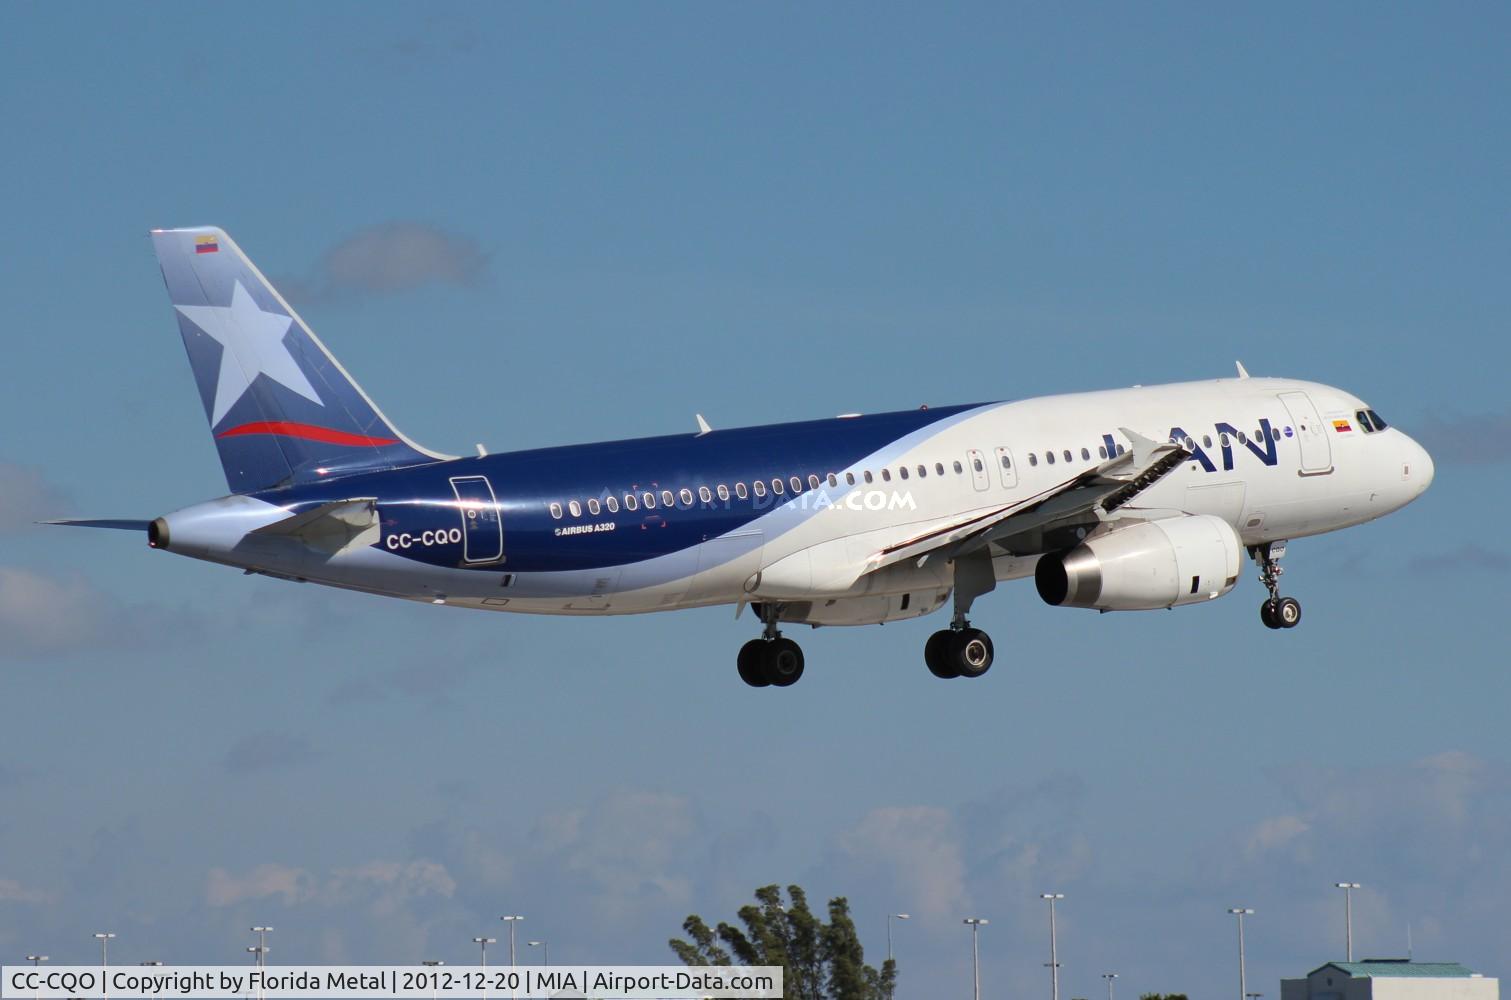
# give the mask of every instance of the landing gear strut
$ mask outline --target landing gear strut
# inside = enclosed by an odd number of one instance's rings
[[[1271,629],[1294,628],[1301,620],[1301,604],[1296,598],[1280,596],[1278,582],[1283,570],[1278,563],[1285,550],[1285,542],[1275,543],[1266,543],[1249,548],[1250,555],[1261,570],[1260,581],[1269,592],[1269,596],[1260,606],[1260,617],[1264,625]]]
[[[944,679],[981,677],[991,668],[994,658],[993,644],[987,633],[971,626],[966,617],[975,598],[993,589],[996,583],[989,555],[984,552],[956,559],[954,611],[950,627],[934,633],[926,643],[924,656],[927,667],[934,676]]]
[[[784,687],[794,684],[801,678],[804,670],[804,658],[801,648],[795,641],[782,636],[776,625],[781,606],[774,604],[766,604],[757,608],[765,624],[762,636],[748,642],[740,649],[737,660],[738,673],[743,681],[753,687],[777,686]]]

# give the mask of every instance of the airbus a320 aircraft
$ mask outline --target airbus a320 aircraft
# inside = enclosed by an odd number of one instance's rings
[[[1237,378],[716,430],[699,417],[697,433],[458,458],[426,450],[397,430],[230,238],[216,227],[153,231],[154,245],[231,493],[148,521],[56,521],[143,531],[154,548],[281,578],[465,608],[560,615],[630,614],[723,604],[750,608],[763,630],[738,652],[738,673],[752,687],[792,685],[805,671],[802,651],[780,625],[864,625],[927,615],[953,600],[950,624],[927,640],[923,660],[938,678],[979,677],[993,665],[993,643],[968,618],[974,601],[1001,582],[1033,576],[1040,596],[1051,605],[1107,611],[1164,609],[1210,601],[1233,590],[1247,552],[1267,589],[1260,618],[1271,629],[1297,626],[1301,604],[1278,591],[1279,561],[1288,540],[1361,524],[1403,507],[1429,487],[1435,470],[1427,452],[1351,393],[1317,383],[1237,374]]]

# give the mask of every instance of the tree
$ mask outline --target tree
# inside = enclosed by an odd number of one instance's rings
[[[785,997],[791,1000],[890,1000],[896,985],[896,964],[889,958],[879,970],[865,964],[863,950],[844,896],[829,900],[827,924],[812,915],[802,888],[788,885],[785,905],[780,887],[771,884],[755,891],[756,904],[741,907],[737,915],[743,929],[722,921],[712,930],[698,915],[690,915],[682,924],[686,939],[673,938],[668,943],[679,959],[689,966],[767,965],[783,967]]]

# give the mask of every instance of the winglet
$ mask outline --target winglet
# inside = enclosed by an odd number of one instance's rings
[[[1163,446],[1160,443],[1143,436],[1125,427],[1120,427],[1119,431],[1124,435],[1129,438],[1133,454],[1135,467],[1140,468],[1147,466],[1156,450]]]
[[[1239,379],[1248,379],[1251,377],[1240,360],[1235,362],[1237,373]]]
[[[701,413],[695,414],[699,430],[699,436],[709,433],[713,430]]]

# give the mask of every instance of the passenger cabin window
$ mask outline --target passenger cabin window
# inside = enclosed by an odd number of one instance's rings
[[[1088,460],[1089,462],[1090,456],[1089,449],[1083,447],[1081,450],[1081,456],[1083,460]]]
[[[799,477],[793,476],[788,480],[794,495],[800,494],[803,490],[803,482]]]
[[[1069,463],[1073,461],[1073,457],[1071,451],[1068,449],[1066,449],[1062,452],[1065,463]]]
[[[719,484],[716,490],[719,501],[728,501],[730,498],[730,491],[726,484]]]
[[[665,507],[670,508],[674,506],[674,498],[673,493],[669,490],[663,490],[660,495],[662,504]]]
[[[774,478],[771,482],[771,488],[774,495],[785,495],[785,485],[780,478]]]
[[[605,500],[605,505],[609,513],[617,513],[619,509],[619,501],[615,496],[609,495]]]
[[[901,479],[906,480],[909,478],[909,469],[905,466],[900,466],[899,473]]]
[[[684,506],[690,506],[693,501],[693,495],[690,489],[682,488],[679,492],[679,498]]]
[[[1104,459],[1104,460],[1108,458],[1107,450],[1105,445],[1101,445],[1098,449],[1099,458]]]
[[[633,512],[637,510],[638,506],[638,501],[635,494],[631,493],[624,496],[624,504],[627,511]]]
[[[1046,458],[1047,462],[1051,465],[1055,464],[1056,460],[1055,455],[1053,451],[1046,451]]]
[[[935,470],[937,475],[942,476],[946,473],[943,464],[944,463],[936,462],[935,466]]]
[[[810,489],[816,489],[820,487],[821,481],[819,477],[814,474],[810,474],[808,478],[808,484]],[[830,485],[834,485],[834,478],[832,474],[829,477]]]
[[[568,507],[570,514],[574,517],[581,517],[582,509],[580,504],[577,500],[569,501]]]
[[[737,482],[735,488],[735,493],[738,499],[742,500],[747,499],[747,490],[746,485],[742,482]]]
[[[753,482],[753,487],[754,493],[757,498],[764,498],[767,493],[764,481],[757,480]]]
[[[953,463],[953,468],[956,474],[963,474],[964,470],[961,462],[956,459]]]
[[[1029,461],[1031,467],[1037,467],[1038,463],[1037,455],[1031,452],[1028,457]]]
[[[917,473],[920,478],[926,478],[927,474],[927,468],[925,465],[921,464],[917,466]]]
[[[889,469],[884,468],[881,474],[884,482],[891,482],[891,475]]]
[[[590,515],[597,516],[600,512],[600,501],[595,498],[590,498],[587,502],[587,508]]]
[[[550,513],[553,519],[561,519],[563,515],[562,505],[558,502],[552,502],[550,505]]]
[[[651,492],[646,492],[642,494],[642,500],[646,509],[649,510],[655,509],[656,505],[656,501],[655,494]]]
[[[827,475],[827,482],[830,487],[837,487],[838,483],[837,477],[833,472]]]
[[[872,472],[869,470],[864,470],[863,475],[865,483],[870,484],[874,482],[874,478]]]
[[[712,502],[712,493],[707,486],[699,486],[699,497],[702,502],[706,504]]]
[[[1202,439],[1204,447],[1210,449],[1212,446],[1212,440],[1210,435],[1204,435]]]
[[[855,475],[851,472],[847,472],[845,477],[847,485],[851,486],[855,485],[856,481]]]

